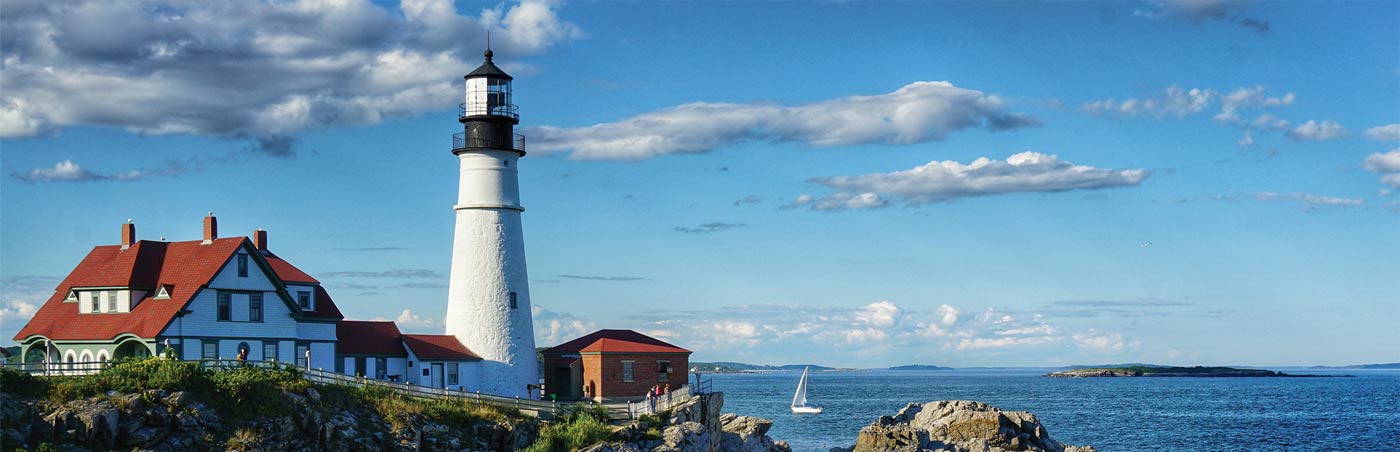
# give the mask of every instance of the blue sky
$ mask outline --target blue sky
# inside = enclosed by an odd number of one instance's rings
[[[400,3],[104,3],[61,5],[7,1],[0,38],[0,252],[0,331],[8,340],[91,246],[118,242],[118,224],[132,217],[141,239],[195,240],[205,211],[216,212],[224,236],[268,228],[273,250],[323,281],[348,317],[397,319],[406,331],[442,331],[457,172],[449,144],[462,75],[477,65],[489,26],[497,62],[513,75],[528,153],[520,171],[537,338],[546,346],[601,327],[641,330],[697,351],[693,359],[870,367],[915,363],[963,366],[1128,362],[1263,365],[1391,362],[1400,333],[1400,140],[1400,5],[1385,3],[1106,2],[1102,3],[488,3],[421,0]]]

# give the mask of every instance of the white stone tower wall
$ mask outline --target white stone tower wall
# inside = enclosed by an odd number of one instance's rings
[[[504,150],[475,150],[460,153],[460,180],[446,322],[446,333],[457,337],[463,344],[484,359],[479,365],[479,381],[468,383],[468,389],[506,396],[527,396],[526,384],[538,384],[538,375],[524,245],[516,165],[520,153]],[[510,292],[516,293],[516,308],[510,308]]]

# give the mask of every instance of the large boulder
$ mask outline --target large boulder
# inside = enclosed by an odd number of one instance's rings
[[[861,452],[1095,452],[1091,446],[1068,446],[1051,439],[1048,433],[1034,415],[1028,412],[1014,412],[1004,411],[981,402],[969,401],[939,401],[923,404],[910,404],[894,416],[885,416],[861,430],[853,448],[833,450]]]

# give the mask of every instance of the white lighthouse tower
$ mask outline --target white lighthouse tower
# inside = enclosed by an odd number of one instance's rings
[[[499,395],[527,397],[528,385],[539,383],[521,218],[517,172],[517,160],[525,154],[522,137],[513,133],[513,126],[519,123],[516,107],[511,100],[511,77],[492,63],[492,52],[487,49],[484,64],[465,76],[465,102],[459,108],[459,120],[464,126],[464,132],[454,135],[453,153],[459,158],[460,174],[458,198],[455,206],[456,220],[446,319],[446,332],[483,358],[478,368],[473,390]]]

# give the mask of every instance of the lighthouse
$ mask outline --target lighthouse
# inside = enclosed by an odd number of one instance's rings
[[[455,209],[455,226],[445,331],[483,359],[476,370],[474,390],[504,396],[529,396],[528,386],[539,383],[536,357],[521,216],[517,171],[518,160],[525,155],[523,137],[514,133],[512,128],[519,123],[517,108],[512,102],[511,77],[492,62],[492,51],[487,49],[483,64],[465,76],[465,102],[460,105],[458,118],[465,130],[453,136],[453,151],[459,162],[459,189]]]

